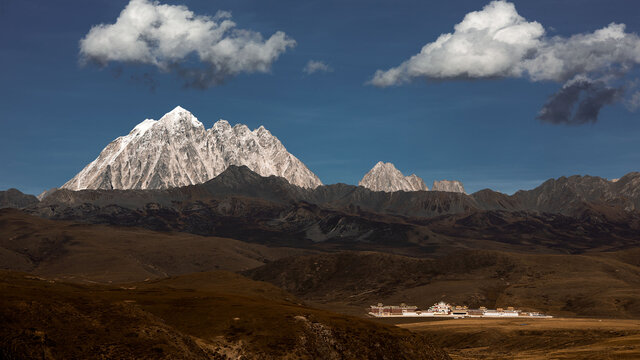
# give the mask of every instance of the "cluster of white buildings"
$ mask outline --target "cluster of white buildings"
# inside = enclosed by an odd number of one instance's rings
[[[453,306],[442,301],[431,306],[426,310],[421,310],[414,306],[409,306],[405,304],[398,306],[386,306],[380,303],[377,305],[371,305],[369,314],[375,317],[450,317],[454,318],[477,317],[513,318],[520,317],[551,318],[552,316],[547,315],[536,312],[524,312],[513,307],[490,309],[483,307],[476,309],[470,309],[466,306]]]

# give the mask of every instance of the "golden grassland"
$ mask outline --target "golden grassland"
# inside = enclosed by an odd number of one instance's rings
[[[427,335],[430,339],[444,348],[453,359],[528,359],[532,360],[555,359],[640,359],[640,320],[624,319],[568,318],[536,319],[521,319],[462,319],[418,322],[398,324],[399,327],[418,333]]]

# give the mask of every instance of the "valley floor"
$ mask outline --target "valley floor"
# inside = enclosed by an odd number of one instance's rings
[[[430,340],[443,347],[453,359],[528,359],[532,360],[553,359],[640,359],[640,320],[579,318],[556,318],[552,319],[465,319],[400,323],[396,326],[427,335]]]

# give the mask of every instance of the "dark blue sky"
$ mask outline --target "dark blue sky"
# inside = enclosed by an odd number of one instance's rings
[[[348,0],[330,1],[166,0],[167,4],[185,4],[197,14],[213,15],[219,10],[230,10],[238,27],[257,31],[267,37],[279,30],[296,40],[298,46],[285,52],[273,65],[270,73],[241,74],[221,85],[204,90],[184,88],[179,77],[148,66],[111,65],[105,68],[79,65],[79,42],[96,23],[113,23],[129,0],[0,0],[0,189],[15,187],[32,194],[63,184],[97,156],[112,139],[125,134],[145,118],[157,119],[178,105],[190,110],[209,128],[219,117],[254,128],[262,124],[326,183],[346,182],[354,185],[378,160],[393,162],[404,174],[416,173],[430,186],[434,179],[459,179],[470,193],[486,187],[505,192],[532,188],[548,178],[584,173],[613,179],[640,168],[640,118],[620,103],[604,107],[597,123],[578,126],[553,125],[535,120],[541,106],[563,85],[553,82],[532,82],[526,79],[501,79],[438,81],[417,80],[405,86],[382,88],[364,85],[376,71],[399,65],[441,34],[449,32],[470,11],[480,10],[487,2],[473,1],[400,1]],[[514,2],[521,17],[541,23],[550,35],[566,36],[595,31],[613,22],[627,24],[626,32],[640,33],[640,6],[631,1],[547,0]],[[335,71],[328,73],[303,74],[302,69],[311,59],[327,62]],[[153,91],[140,79],[145,72],[151,74],[156,87]],[[636,69],[627,76],[638,76]]]

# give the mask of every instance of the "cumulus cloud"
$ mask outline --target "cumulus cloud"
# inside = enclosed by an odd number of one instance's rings
[[[553,113],[548,106],[554,107],[562,99],[578,90],[580,101],[594,101],[601,106],[620,99],[619,92],[610,98],[597,96],[593,91],[610,93],[608,85],[620,79],[633,67],[640,63],[640,38],[635,34],[626,32],[624,24],[612,24],[591,33],[573,35],[569,37],[547,36],[541,23],[527,20],[519,14],[513,4],[503,0],[489,2],[482,10],[469,13],[454,28],[453,32],[440,35],[435,41],[425,45],[420,52],[398,66],[387,70],[378,70],[368,83],[381,87],[405,84],[416,78],[437,79],[473,79],[515,77],[528,79],[532,81],[553,81],[565,84],[558,94],[551,98],[541,113],[539,119],[546,119],[548,114]],[[551,121],[555,123],[576,123],[588,118],[573,118],[575,114],[566,121]],[[584,80],[575,82],[576,76]],[[586,81],[587,77],[595,80]]]
[[[309,60],[303,69],[303,73],[304,72],[308,74],[312,74],[318,72],[332,72],[333,70],[330,66],[325,63],[321,61],[311,60]]]
[[[92,62],[104,66],[112,62],[145,64],[154,66],[164,72],[174,72],[184,78],[187,86],[205,88],[219,84],[228,78],[241,73],[268,72],[273,62],[289,48],[295,46],[296,42],[280,30],[265,40],[259,32],[237,28],[229,12],[220,11],[214,16],[196,15],[185,6],[166,5],[150,0],[131,0],[113,24],[102,24],[94,26],[80,42],[80,57],[82,63]]]
[[[517,13],[513,4],[502,1],[494,1],[479,11],[468,13],[461,22],[454,27],[454,33],[441,34],[437,40],[424,46],[419,54],[415,55],[397,67],[386,71],[378,70],[370,83],[379,86],[387,86],[405,83],[416,77],[424,77],[444,79],[449,78],[476,78],[518,75],[521,70],[518,66],[520,60],[528,56],[531,49],[538,47],[544,32],[543,26],[536,22],[528,22]]]

